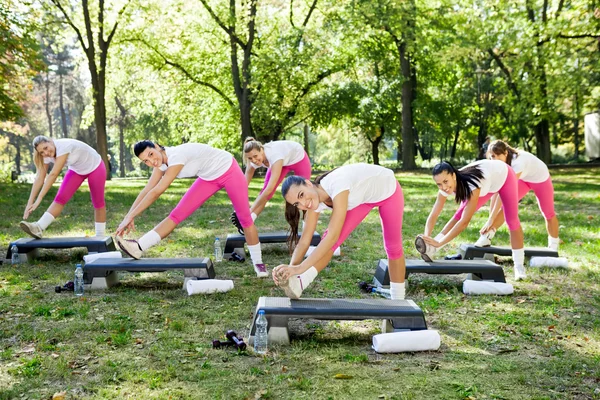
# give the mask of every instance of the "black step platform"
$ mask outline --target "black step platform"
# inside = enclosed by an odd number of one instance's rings
[[[91,262],[87,263],[83,266],[84,274],[84,283],[90,285],[89,289],[105,289],[117,283],[118,281],[117,271],[138,272],[162,272],[175,269],[184,269],[184,290],[186,284],[189,279],[211,279],[215,277],[215,274],[212,261],[208,258],[178,258],[174,259],[158,258],[144,258],[137,260],[130,258],[99,258]]]
[[[469,273],[481,280],[485,280],[497,282],[506,282],[502,267],[488,260],[439,260],[429,263],[422,260],[406,260],[406,279],[412,273],[443,274],[458,274]],[[380,286],[387,287],[390,283],[387,259],[379,259],[374,278],[374,284]]]
[[[264,310],[268,323],[268,343],[289,344],[288,319],[293,318],[305,318],[325,320],[351,320],[380,319],[391,320],[394,329],[415,330],[427,330],[427,325],[422,311],[412,300],[366,299],[341,299],[309,298],[294,300],[284,297],[260,297],[254,314],[248,342],[253,343],[255,332],[255,325],[259,310]]]
[[[111,236],[105,237],[60,237],[36,239],[32,238],[21,238],[9,244],[7,255],[7,259],[11,259],[13,245],[17,246],[20,257],[24,261],[37,257],[37,249],[59,249],[81,247],[86,247],[89,253],[97,253],[117,250]]]
[[[245,236],[238,234],[228,234],[225,244],[224,256],[227,260],[236,249],[241,249],[242,255],[244,254],[244,245],[246,242]],[[261,244],[268,243],[286,243],[288,233],[284,231],[279,232],[265,233],[259,233],[259,240]],[[310,245],[317,246],[320,242],[321,238],[320,234],[315,232],[313,235]],[[301,233],[299,233],[299,237],[301,237]]]
[[[461,244],[459,252],[463,257],[464,260],[471,260],[475,258],[486,258],[486,255],[512,256],[512,249],[509,247],[494,247],[496,246],[480,247],[469,244]],[[525,257],[532,257],[537,256],[544,257],[558,257],[558,251],[553,250],[546,248],[525,248]]]

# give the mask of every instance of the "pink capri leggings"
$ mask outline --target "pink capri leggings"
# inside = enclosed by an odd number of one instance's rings
[[[104,163],[102,160],[100,164],[93,172],[86,175],[81,175],[69,169],[65,174],[64,177],[54,201],[59,204],[64,205],[68,203],[76,191],[87,177],[91,200],[94,208],[99,209],[105,207],[105,198],[106,168]]]
[[[339,237],[336,243],[332,246],[332,250],[338,248],[373,208],[378,207],[381,221],[384,242],[384,246],[388,259],[392,260],[404,257],[402,239],[402,226],[404,203],[403,193],[400,184],[396,181],[396,189],[393,195],[382,201],[375,203],[364,203],[348,211]],[[323,238],[327,235],[328,231],[324,231]]]
[[[546,220],[549,220],[556,215],[554,207],[554,189],[550,176],[545,182],[537,183],[525,182],[521,180],[518,181],[518,197],[520,201],[530,190],[533,190],[538,202],[538,205],[542,214]]]
[[[282,170],[277,182],[274,192],[268,194],[267,200],[269,200],[275,195],[276,189],[281,183],[288,173],[288,172],[293,171],[295,175],[301,176],[306,179],[310,179],[311,175],[311,168],[310,161],[308,156],[305,151],[304,158],[300,161],[294,164],[282,167]],[[263,193],[269,183],[271,176],[271,167],[267,171],[263,187],[259,194]]]
[[[245,176],[234,158],[231,167],[222,175],[214,180],[208,181],[198,178],[187,191],[177,205],[170,214],[169,218],[177,224],[180,223],[188,217],[216,192],[224,187],[232,203],[234,209],[243,227],[247,227],[254,224],[250,212],[248,200],[248,189]]]
[[[518,215],[518,203],[519,199],[518,194],[518,181],[512,168],[506,164],[508,172],[505,182],[498,192],[502,202],[505,220],[510,231],[516,230],[520,228],[520,223]],[[489,193],[484,196],[479,197],[476,210],[478,210],[496,193]],[[460,220],[468,201],[463,201],[454,216],[455,220]]]

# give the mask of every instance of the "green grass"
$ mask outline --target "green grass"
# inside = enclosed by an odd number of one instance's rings
[[[250,263],[223,262],[215,266],[218,278],[235,280],[235,289],[229,293],[188,297],[181,289],[183,273],[121,274],[121,285],[106,291],[90,292],[80,299],[69,293],[55,294],[54,287],[72,279],[76,262],[81,262],[85,250],[43,251],[34,264],[0,267],[0,399],[49,399],[55,392],[67,391],[67,399],[204,399],[581,399],[600,398],[600,250],[600,176],[597,169],[552,170],[556,192],[556,207],[561,227],[561,255],[569,258],[570,270],[528,269],[529,279],[515,284],[509,257],[498,260],[504,265],[508,281],[515,285],[515,295],[503,297],[488,296],[468,297],[461,293],[462,276],[413,275],[409,280],[408,295],[424,310],[429,327],[440,331],[443,343],[439,351],[380,356],[371,349],[371,335],[378,333],[379,321],[293,321],[291,346],[271,348],[266,357],[232,350],[213,350],[210,342],[232,328],[246,337],[258,296],[284,296],[271,280],[257,280]],[[305,297],[362,298],[356,282],[372,279],[377,259],[385,257],[378,215],[373,211],[342,246],[342,252],[305,292]],[[225,193],[219,192],[182,224],[171,236],[149,251],[148,257],[209,257],[214,237],[234,232],[228,220],[232,208]],[[406,198],[403,229],[406,257],[418,257],[412,240],[421,232],[437,191],[429,175],[420,173],[397,174]],[[18,227],[31,186],[0,184],[0,242],[4,253],[10,241],[23,236]],[[80,189],[47,233],[53,236],[93,235],[93,213],[86,186]],[[107,183],[108,228],[114,230],[145,183],[144,180],[114,180]],[[192,181],[177,181],[149,210],[136,220],[137,238],[167,216]],[[530,193],[519,208],[527,246],[546,246],[546,230],[534,197]],[[286,229],[282,211],[283,201],[278,193],[258,220],[259,232]],[[473,242],[486,218],[487,207],[475,215],[473,222],[445,251],[452,254],[462,242]],[[270,269],[288,260],[285,245],[263,245],[263,257]],[[494,244],[508,245],[508,233],[504,227],[497,233]],[[56,193],[55,186],[33,218],[38,218]],[[448,203],[438,225],[445,223],[456,208]],[[254,199],[263,182],[253,180],[250,197]],[[326,228],[327,217],[321,218],[319,232]]]

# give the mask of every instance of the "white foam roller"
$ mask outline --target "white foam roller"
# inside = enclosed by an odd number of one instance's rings
[[[189,295],[200,294],[208,294],[218,292],[226,292],[234,288],[234,284],[232,280],[225,280],[207,279],[205,280],[188,280],[186,285],[186,289]]]
[[[511,295],[514,291],[512,284],[499,282],[485,281],[465,280],[463,283],[463,293],[470,295],[490,294],[501,295]]]
[[[441,344],[441,339],[437,330],[422,330],[416,331],[396,332],[379,334],[373,336],[373,349],[379,353],[397,353],[404,352],[427,351],[438,350]]]
[[[90,254],[84,256],[83,258],[85,263],[90,263],[95,260],[97,259],[104,258],[122,258],[122,255],[120,251],[112,251],[110,252],[106,252]]]
[[[568,260],[563,257],[532,257],[530,260],[530,267],[549,267],[568,268]]]

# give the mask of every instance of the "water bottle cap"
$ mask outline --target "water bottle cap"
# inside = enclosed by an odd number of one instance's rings
[[[260,315],[264,315],[265,313],[265,311],[263,310],[259,310],[258,314]]]
[[[80,264],[76,264],[76,268],[82,268],[82,265]]]
[[[219,240],[219,237],[216,237],[215,240]]]

